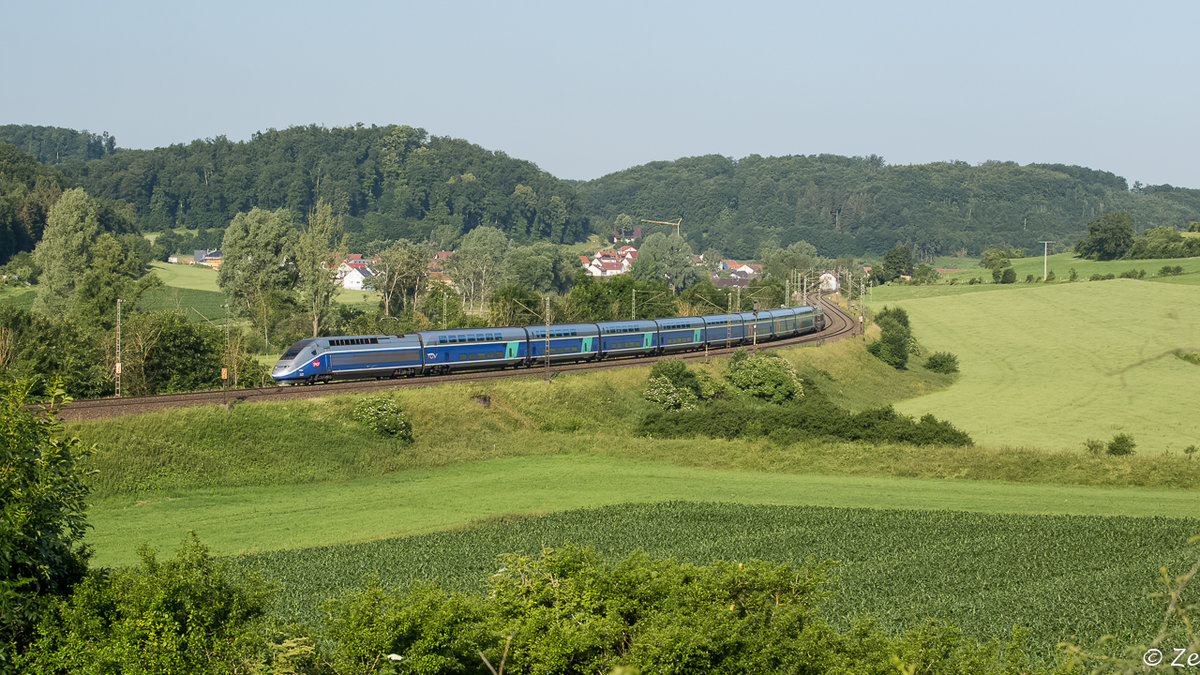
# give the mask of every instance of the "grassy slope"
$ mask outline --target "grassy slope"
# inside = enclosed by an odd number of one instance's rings
[[[1200,440],[1200,422],[1190,405],[1200,394],[1200,380],[1194,366],[1168,356],[1171,349],[1200,347],[1200,290],[1187,284],[1157,284],[1119,279],[1110,281],[1037,286],[891,301],[909,310],[918,338],[931,350],[948,350],[958,354],[962,371],[959,381],[949,389],[901,403],[898,409],[909,414],[931,412],[965,429],[984,445],[1026,445],[1050,448],[1079,448],[1086,438],[1110,439],[1116,432],[1132,433],[1142,453],[1175,452]],[[884,304],[891,292],[881,291],[876,298],[876,308]]]
[[[773,487],[747,493],[749,502],[1091,513],[1184,514],[1194,502],[1191,491],[1146,491],[1136,500],[1114,498],[1127,492],[1076,491],[1071,502],[1054,502],[1060,491],[1010,483],[1167,487],[1200,485],[1200,463],[1155,456],[1116,458],[1027,450],[879,446],[818,440],[784,447],[767,442],[641,438],[633,432],[647,405],[639,395],[649,368],[642,367],[558,377],[548,386],[536,376],[457,385],[396,390],[396,395],[414,419],[417,444],[403,448],[350,420],[356,396],[347,395],[289,402],[187,408],[71,425],[68,430],[97,445],[93,539],[103,561],[128,561],[142,539],[169,546],[186,527],[198,527],[219,552],[343,542],[424,531],[505,511],[539,511],[643,499],[686,498],[733,499],[718,487],[725,480]],[[860,343],[847,341],[818,348],[795,348],[785,353],[844,401],[857,407],[883,404],[928,391],[948,379],[917,371],[897,373],[866,354]],[[483,497],[490,482],[502,494],[518,483],[532,499],[508,506]],[[410,510],[403,496],[412,480],[431,487],[426,505]],[[326,522],[340,526],[298,534],[291,522]],[[933,483],[876,478],[976,479]],[[664,484],[636,478],[649,467]],[[1121,505],[1110,510],[1095,499]]]
[[[267,487],[214,488],[146,498],[118,497],[98,501],[89,516],[95,529],[88,536],[100,565],[118,565],[136,562],[135,549],[144,541],[169,550],[191,529],[218,553],[227,554],[340,544],[416,534],[457,527],[498,514],[525,514],[630,502],[642,503],[677,500],[894,509],[948,509],[996,513],[1193,517],[1199,500],[1194,492],[1168,489],[1118,488],[863,476],[837,476],[708,469],[590,454],[566,454],[554,456],[506,458],[428,470],[412,470],[349,481]]]

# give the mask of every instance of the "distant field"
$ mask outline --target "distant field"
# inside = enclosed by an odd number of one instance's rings
[[[1145,270],[1147,276],[1156,274],[1162,267],[1179,265],[1188,273],[1200,272],[1200,258],[1097,261],[1076,258],[1070,253],[1050,255],[1046,261],[1048,270],[1054,272],[1057,281],[1062,282],[1068,280],[1070,268],[1075,268],[1078,279],[1086,280],[1093,274],[1117,274],[1129,270]],[[962,283],[976,276],[991,284],[991,271],[978,266],[978,258],[972,259],[954,259],[955,264],[948,267],[960,268],[961,272],[948,273],[941,276],[944,280],[957,279]],[[1043,274],[1043,257],[1039,255],[1016,259],[1011,261],[1019,283],[1024,281],[1028,274],[1040,279]],[[938,267],[947,267],[939,263]]]
[[[23,287],[6,287],[0,288],[0,303],[7,306],[11,306],[23,309],[28,309],[32,307],[36,294],[35,288]]]
[[[177,288],[220,293],[217,283],[217,270],[201,265],[172,264],[158,261],[152,264],[154,271],[165,285]]]
[[[1031,652],[1051,661],[1058,641],[1074,637],[1089,648],[1103,635],[1112,635],[1117,649],[1149,641],[1164,614],[1161,600],[1149,599],[1160,565],[1180,574],[1195,556],[1184,551],[1184,541],[1198,529],[1197,520],[1004,515],[955,512],[719,504],[667,503],[612,506],[533,518],[492,520],[468,529],[353,545],[259,554],[231,560],[234,571],[254,571],[283,588],[275,600],[274,612],[285,619],[315,621],[321,600],[361,588],[367,575],[376,575],[386,589],[433,577],[449,588],[477,591],[498,566],[496,555],[570,543],[591,546],[613,560],[639,549],[655,557],[672,557],[695,562],[765,560],[796,563],[834,559],[832,596],[824,602],[822,614],[843,630],[862,617],[873,616],[886,631],[900,631],[933,617],[951,623],[976,639],[1007,638],[1015,625],[1029,627]]]
[[[1132,434],[1141,453],[1177,452],[1189,444],[1200,444],[1200,420],[1193,405],[1200,396],[1200,368],[1169,356],[1173,348],[1200,349],[1200,289],[1184,283],[1154,283],[1118,279],[1110,281],[1052,285],[892,300],[909,311],[917,337],[931,350],[948,350],[958,355],[962,372],[959,381],[949,389],[902,402],[896,408],[908,414],[934,413],[969,431],[977,441],[987,445],[1025,445],[1049,448],[1079,448],[1088,437],[1107,440],[1120,431]],[[897,287],[896,297],[918,291],[920,287]],[[874,302],[878,308],[892,292],[880,290]],[[934,293],[956,287],[933,287]]]

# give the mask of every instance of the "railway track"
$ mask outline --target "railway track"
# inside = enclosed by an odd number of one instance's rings
[[[655,362],[663,356],[635,356],[601,361],[557,364],[547,367],[536,365],[511,369],[461,372],[444,375],[394,379],[344,381],[306,386],[272,386],[256,388],[190,392],[139,397],[87,399],[69,402],[58,410],[58,416],[66,420],[91,420],[194,405],[216,404],[229,406],[242,401],[265,401],[303,399],[341,393],[365,392],[396,387],[425,386],[449,382],[479,381],[516,375],[553,377],[560,374],[625,367]],[[822,343],[851,337],[856,333],[856,322],[834,303],[822,299],[821,303],[825,310],[826,328],[820,332],[758,345],[759,349],[770,349],[814,342]],[[716,348],[670,356],[692,360],[730,355],[740,347]]]

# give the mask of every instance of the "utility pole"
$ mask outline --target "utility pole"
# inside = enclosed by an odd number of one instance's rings
[[[442,316],[442,330],[446,329],[447,323],[447,302],[448,294],[444,287],[442,290],[443,299]]]
[[[550,299],[548,295],[545,298],[545,316],[546,330],[544,347],[545,365],[545,379],[548,384],[550,381],[550,358],[549,349],[550,305]]]
[[[1057,243],[1053,241],[1043,241],[1038,243],[1044,243],[1044,261],[1043,282],[1045,282],[1048,272],[1047,268],[1048,266],[1048,245],[1051,243]]]
[[[228,304],[222,304],[221,306],[224,310],[224,336],[225,340],[224,351],[224,361],[221,373],[223,396],[223,404],[228,405],[228,397],[226,385],[227,381],[228,370],[230,366],[229,337]]]
[[[632,291],[631,310],[631,320],[636,320],[636,293],[637,289],[635,287]]]
[[[115,371],[116,378],[115,389],[116,398],[121,396],[121,374],[122,369],[121,356],[121,311],[122,299],[117,298],[117,329],[116,348]]]
[[[757,336],[758,320],[759,302],[756,298],[753,302],[753,309],[754,321],[752,335],[752,352],[757,354]]]

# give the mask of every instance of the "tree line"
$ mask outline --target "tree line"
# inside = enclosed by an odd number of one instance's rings
[[[1060,164],[938,162],[921,165],[888,165],[880,156],[852,157],[829,155],[730,158],[712,155],[649,163],[579,184],[558,180],[530,163],[453,138],[430,136],[422,129],[399,125],[326,128],[313,125],[257,133],[248,141],[234,142],[222,136],[151,150],[121,150],[110,137],[101,137],[101,150],[50,155],[39,148],[92,141],[86,131],[11,125],[0,128],[0,141],[36,151],[35,158],[54,162],[67,187],[82,186],[96,197],[128,203],[142,231],[177,233],[184,238],[177,250],[211,246],[235,215],[255,209],[289,209],[301,222],[321,199],[344,215],[345,232],[352,247],[378,240],[428,240],[444,250],[477,226],[495,227],[519,243],[581,241],[594,232],[606,236],[623,213],[638,219],[682,219],[682,236],[695,251],[714,249],[734,258],[753,258],[759,250],[807,241],[825,254],[880,254],[898,244],[908,245],[920,261],[950,254],[974,254],[999,243],[1032,250],[1038,241],[1073,242],[1085,236],[1088,222],[1112,211],[1129,212],[1138,231],[1159,227],[1181,228],[1200,218],[1200,190],[1133,183],[1109,172]]]

